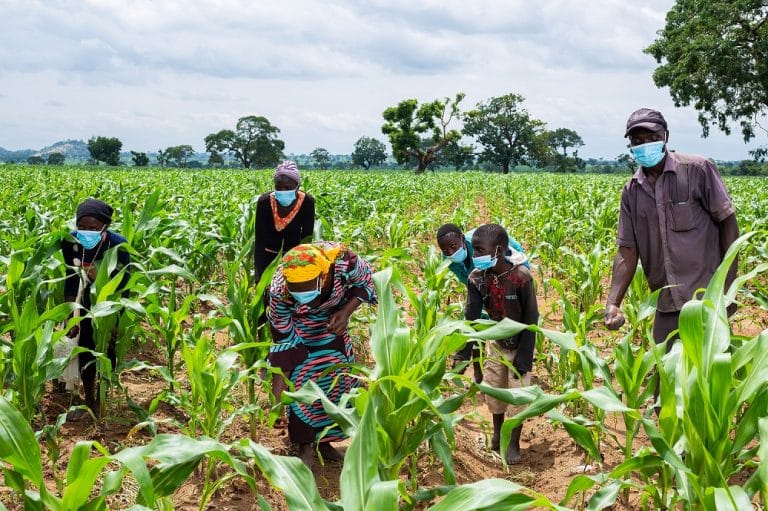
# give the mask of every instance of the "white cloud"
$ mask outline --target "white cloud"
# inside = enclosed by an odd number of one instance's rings
[[[206,134],[233,126],[240,115],[264,115],[280,128],[288,152],[307,152],[318,145],[338,153],[351,151],[353,142],[362,135],[384,138],[380,131],[382,110],[405,98],[432,99],[466,91],[465,108],[495,95],[517,92],[525,96],[527,110],[551,126],[576,129],[586,141],[583,155],[613,157],[625,149],[620,130],[628,113],[640,105],[656,105],[670,118],[673,135],[692,150],[724,158],[746,157],[746,150],[737,135],[727,138],[716,134],[702,143],[694,110],[674,108],[667,92],[656,88],[650,78],[655,62],[641,51],[654,39],[673,0],[653,0],[640,4],[614,0],[587,2],[557,0],[535,3],[523,0],[436,1],[384,0],[315,2],[310,0],[210,1],[93,0],[52,2],[12,0],[4,2],[0,45],[0,103],[6,123],[0,126],[0,145],[7,147],[41,147],[61,138],[87,138],[97,133],[120,137],[126,149],[149,150],[188,142],[200,151]]]

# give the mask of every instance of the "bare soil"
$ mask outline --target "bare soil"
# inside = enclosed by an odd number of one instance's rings
[[[489,414],[481,399],[464,404],[461,411],[469,416],[457,426],[455,433],[454,468],[459,483],[469,483],[488,478],[504,478],[525,486],[557,502],[564,498],[569,484],[575,475],[585,470],[585,455],[564,430],[541,416],[525,422],[522,439],[523,463],[505,468],[500,457],[487,448],[491,430]],[[55,466],[48,460],[45,468],[52,488],[54,471],[63,478],[71,449],[80,440],[96,440],[112,452],[131,446],[149,442],[152,436],[144,429],[135,429],[137,419],[122,396],[114,396],[107,406],[103,420],[96,422],[87,417],[76,422],[67,422],[61,429],[61,456]],[[243,481],[234,478],[215,495],[206,509],[229,510],[259,510],[255,497]],[[146,409],[166,384],[158,377],[145,371],[123,373],[122,382],[132,400]],[[741,308],[732,319],[734,333],[751,337],[768,328],[768,311],[749,305]],[[51,387],[40,406],[44,413],[32,426],[36,430],[56,421],[57,416],[79,401],[66,394],[55,393]],[[328,500],[338,499],[341,463],[318,463],[312,469],[321,495]],[[204,475],[198,471],[172,496],[177,510],[198,510]],[[417,465],[418,487],[433,487],[441,485],[443,481],[440,463],[423,447]],[[295,454],[288,440],[286,429],[264,427],[258,430],[255,440],[277,454],[291,455]],[[155,416],[159,423],[158,432],[179,432],[171,421],[175,419],[183,421],[183,417],[169,405],[161,404]],[[556,299],[551,292],[546,298],[539,289],[539,308],[543,315],[555,310],[545,317],[545,328],[560,329],[560,318],[552,304]],[[287,506],[281,493],[262,479],[259,483],[259,492],[275,510],[286,510]],[[603,470],[609,469],[623,461],[621,453],[608,437],[602,442]],[[108,501],[114,510],[132,505],[137,489],[127,478],[121,493]],[[151,363],[163,364],[163,354],[145,345],[129,356]],[[222,440],[232,442],[249,435],[247,422],[240,420],[232,425]],[[0,487],[0,501],[11,510],[21,510],[23,506],[5,487]],[[598,326],[594,333],[595,341],[607,347],[618,338],[619,334],[610,333]],[[606,425],[618,437],[624,436],[624,426],[620,416],[607,417]],[[535,370],[533,382],[547,389],[547,375]],[[614,509],[634,509],[631,495],[629,502],[618,502]],[[641,435],[635,442],[636,449],[647,440]],[[569,506],[580,507],[580,501],[570,501]],[[47,453],[47,445],[41,439],[41,448]],[[344,443],[338,445],[343,452]],[[217,344],[226,342],[219,338]],[[361,351],[366,352],[364,342]]]

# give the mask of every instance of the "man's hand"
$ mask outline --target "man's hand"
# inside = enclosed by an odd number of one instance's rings
[[[625,323],[625,319],[620,310],[619,307],[613,304],[607,304],[604,315],[604,322],[606,326],[609,330],[617,330]]]
[[[328,327],[329,332],[336,335],[340,335],[344,333],[347,327],[350,315],[346,313],[345,309],[341,309],[331,314],[329,322]]]

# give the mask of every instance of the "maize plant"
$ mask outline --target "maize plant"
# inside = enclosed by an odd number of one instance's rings
[[[729,290],[724,290],[724,282],[730,265],[751,234],[746,234],[733,243],[702,296],[685,304],[680,314],[679,331],[680,339],[659,366],[661,388],[658,433],[650,421],[645,422],[649,436],[660,456],[674,460],[671,466],[678,495],[691,509],[752,509],[751,500],[756,493],[765,494],[764,481],[756,474],[743,486],[731,485],[730,478],[752,464],[752,459],[760,448],[752,443],[759,437],[760,419],[768,415],[768,331],[737,347],[732,345],[726,310],[726,306],[733,301],[740,285],[768,269],[768,262],[758,265],[748,273],[738,277]]]
[[[147,277],[160,276],[159,280],[154,282],[142,297],[146,302],[145,308],[148,322],[151,330],[158,334],[157,341],[158,348],[165,350],[167,368],[170,378],[170,388],[173,392],[173,382],[175,378],[176,367],[175,356],[178,351],[185,320],[189,317],[191,305],[198,298],[194,295],[188,295],[184,296],[178,286],[178,278],[182,278],[189,282],[196,281],[195,277],[187,270],[174,264],[161,269],[145,271]]]
[[[4,464],[5,483],[22,499],[26,511],[67,511],[82,509],[108,511],[107,498],[120,490],[123,479],[130,472],[139,485],[135,509],[174,509],[170,497],[202,462],[215,460],[229,467],[233,475],[242,478],[253,492],[258,495],[252,474],[245,462],[232,455],[229,446],[207,438],[194,439],[181,435],[159,435],[146,445],[124,449],[113,454],[96,441],[79,442],[75,445],[69,459],[64,479],[55,481],[58,491],[54,492],[46,487],[41,454],[37,441],[28,423],[5,398],[0,397],[0,459]],[[120,467],[106,473],[105,468],[116,461]],[[257,496],[262,508],[270,509],[263,497]],[[0,502],[0,511],[6,508]]]
[[[276,257],[274,261],[267,267],[256,284],[250,284],[251,279],[243,274],[250,275],[250,270],[244,270],[243,259],[239,258],[227,266],[227,294],[228,302],[226,306],[215,300],[223,314],[229,321],[228,327],[232,338],[236,346],[235,350],[240,354],[246,367],[250,369],[250,375],[246,381],[246,386],[249,406],[256,410],[249,418],[251,438],[256,438],[258,417],[263,415],[257,404],[256,382],[264,372],[264,376],[276,374],[265,364],[271,339],[266,318],[266,298],[269,285],[280,258]]]

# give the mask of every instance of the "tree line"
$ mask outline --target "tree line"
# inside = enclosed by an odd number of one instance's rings
[[[501,170],[504,174],[517,165],[526,165],[562,171],[584,168],[585,163],[578,155],[578,148],[585,144],[579,134],[567,127],[549,131],[544,122],[532,116],[523,106],[524,98],[517,94],[510,94],[479,103],[472,109],[463,112],[459,107],[465,95],[459,92],[454,98],[445,98],[422,103],[415,99],[406,99],[384,110],[382,132],[388,139],[394,160],[405,168],[414,168],[417,174],[431,168],[450,166],[457,169],[473,168],[480,165]],[[206,166],[221,167],[232,161],[242,168],[266,168],[275,166],[284,156],[285,143],[279,138],[280,129],[263,116],[251,115],[239,118],[234,129],[223,129],[204,138],[205,151],[210,154]],[[350,159],[353,166],[368,169],[382,165],[388,158],[386,143],[373,137],[363,136],[356,141]],[[121,141],[115,137],[95,136],[87,142],[91,160],[115,166],[120,164]],[[186,144],[157,150],[157,166],[187,167],[201,164],[193,160],[195,152],[192,146]],[[332,159],[328,149],[317,147],[309,154],[317,167],[322,169],[330,167]],[[146,153],[131,151],[133,166],[147,166],[151,161]]]

